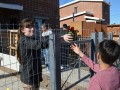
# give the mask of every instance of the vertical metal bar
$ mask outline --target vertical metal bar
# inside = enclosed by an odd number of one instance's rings
[[[2,51],[2,33],[1,26],[1,22],[0,24],[0,52],[4,53]],[[1,67],[1,63],[2,57],[0,57],[0,65]]]
[[[74,21],[74,11],[73,13],[73,23]]]
[[[109,40],[113,40],[113,33],[111,32],[108,33],[108,38]]]
[[[78,62],[79,66],[78,67],[78,80],[80,80],[81,76],[81,69],[80,71],[81,63],[81,58],[79,58],[80,60]]]
[[[51,90],[61,90],[61,78],[60,63],[60,43],[57,43],[60,41],[58,36],[54,34],[52,35],[50,35],[49,40],[49,48],[50,62],[50,74],[51,86]]]
[[[98,35],[98,43],[99,43],[104,40],[104,36],[103,32],[99,32]]]
[[[119,33],[119,37],[118,42],[120,46],[120,31]]]
[[[91,33],[91,44],[90,49],[91,53],[90,54],[91,60],[95,61],[96,59],[96,51],[97,39],[97,35],[94,31],[94,33]],[[90,69],[90,75],[91,73],[90,77],[92,77],[94,75],[94,71]],[[97,61],[96,60],[96,62],[97,62]]]
[[[118,43],[120,46],[120,33],[119,31],[119,36]],[[120,70],[120,62],[118,67],[119,67]],[[119,58],[119,63],[120,61],[120,56]]]
[[[90,48],[90,56],[91,60],[95,61],[94,60],[94,49],[92,48],[95,48],[94,45],[93,39],[91,39]],[[91,78],[94,74],[94,72],[91,68],[90,70],[90,76]]]
[[[94,50],[94,56],[93,60],[96,62],[98,62],[94,60],[96,60],[96,56],[97,46],[98,41],[97,38],[97,33],[95,32],[93,33],[91,33],[91,39],[93,40],[92,43],[92,48],[90,49]]]
[[[79,56],[78,61],[78,77],[79,81],[81,77],[81,69],[80,71],[81,63],[81,58]],[[78,44],[80,48],[81,44],[81,43]],[[79,40],[80,42],[80,37]]]

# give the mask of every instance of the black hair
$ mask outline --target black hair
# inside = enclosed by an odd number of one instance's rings
[[[111,64],[110,65],[114,63],[118,58],[120,55],[120,47],[118,43],[116,41],[112,40],[106,40],[102,41],[99,45],[99,50],[101,57],[102,61],[107,64]]]
[[[52,28],[52,24],[48,24],[48,28]]]
[[[43,23],[41,26],[45,27],[47,30],[49,28],[49,24]]]
[[[63,24],[63,28],[68,28],[67,24]]]

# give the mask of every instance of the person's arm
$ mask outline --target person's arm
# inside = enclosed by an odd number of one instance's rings
[[[99,65],[94,62],[83,53],[80,49],[77,44],[73,44],[72,46],[71,44],[71,49],[83,59],[81,60],[95,72],[97,72],[99,69]]]
[[[61,42],[63,40],[70,43],[71,40],[73,40],[73,36],[72,38],[71,34],[66,34],[59,37],[61,37]]]
[[[84,61],[84,63],[88,66],[95,72],[99,71],[99,64],[97,64],[94,62],[89,58],[85,55],[82,57],[82,61]]]
[[[35,49],[36,50],[41,48],[41,44],[39,40],[29,39],[24,39],[26,40],[22,41],[23,46],[27,49]]]
[[[46,48],[48,43],[47,39],[45,40],[40,40],[42,41],[38,40],[37,40],[29,38],[23,38],[25,39],[21,39],[21,42],[22,46],[23,46],[27,49],[32,49],[37,50],[41,48]]]
[[[52,30],[49,30],[48,33],[48,35],[52,34]]]
[[[44,49],[49,47],[49,36],[43,36],[45,37],[41,37],[41,48]]]

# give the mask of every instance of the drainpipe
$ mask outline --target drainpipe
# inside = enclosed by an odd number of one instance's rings
[[[74,21],[74,11],[73,13],[73,23]]]

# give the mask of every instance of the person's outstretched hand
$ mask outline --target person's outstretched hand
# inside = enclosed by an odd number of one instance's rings
[[[69,42],[69,44],[71,40],[72,42],[73,38],[71,35],[72,34],[66,34],[60,37],[63,37],[64,41]]]
[[[70,46],[73,51],[81,57],[85,56],[84,55],[82,51],[80,49],[77,44],[73,43],[75,44],[73,44]]]

